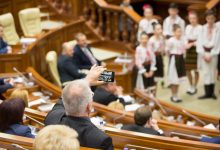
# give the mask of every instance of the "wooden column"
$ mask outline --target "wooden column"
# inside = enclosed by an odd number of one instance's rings
[[[95,28],[97,24],[96,21],[96,16],[97,18],[96,12],[96,8],[95,4],[93,0],[90,1],[91,7],[91,17],[90,22],[91,20],[91,25]]]
[[[83,11],[83,17],[87,20],[89,20],[90,17],[89,12],[89,8],[90,10],[89,5],[89,0],[82,0],[83,4],[82,3]]]
[[[123,42],[127,42],[128,37],[127,26],[127,18],[125,14],[123,12],[122,16],[123,26],[123,30],[122,34]]]
[[[111,38],[111,29],[110,18],[111,20],[110,16],[110,12],[109,11],[105,11],[106,19],[106,30],[105,28],[106,32],[106,35],[105,33],[106,39],[110,40]]]
[[[119,39],[119,13],[118,12],[114,12],[114,22],[115,26],[114,33],[114,40],[118,41]]]
[[[132,26],[131,37],[130,36],[131,42],[133,47],[135,47],[137,40],[137,31],[138,25],[137,24],[133,22]]]
[[[103,37],[103,12],[101,8],[98,9],[98,16],[99,14],[98,18],[99,16],[98,22],[99,20],[98,25],[98,31]]]

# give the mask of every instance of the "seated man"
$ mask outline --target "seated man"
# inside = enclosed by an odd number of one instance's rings
[[[79,68],[77,66],[72,60],[72,58],[74,54],[72,48],[74,47],[70,44],[66,43],[64,43],[62,47],[62,54],[59,56],[58,61],[58,70],[60,77],[61,82],[64,83],[68,81],[71,81],[76,79],[80,79],[86,76],[85,75],[85,74],[79,72]]]
[[[0,54],[5,54],[13,52],[12,51],[11,47],[9,46],[8,45],[3,39],[3,27],[4,26],[0,25]]]
[[[77,45],[74,48],[74,54],[73,61],[77,64],[80,69],[90,69],[93,65],[97,64],[95,65],[101,65],[101,62],[95,58],[93,54],[88,45],[86,35],[85,35],[82,33],[78,33],[76,36]]]
[[[147,106],[141,106],[143,107],[139,107],[135,112],[134,118],[135,122],[135,124],[129,125],[124,125],[122,128],[122,129],[131,131],[144,133],[148,134],[157,135],[163,135],[163,131],[158,127],[157,122],[155,119],[152,119],[152,114],[150,108]]]
[[[79,138],[78,138],[81,146],[109,150],[113,150],[112,139],[103,132],[100,130],[90,121],[89,116],[90,113],[92,108],[92,92],[90,88],[89,87],[88,80],[90,84],[91,83],[96,79],[97,79],[103,70],[102,68],[98,69],[92,68],[90,72],[88,74],[85,80],[77,80],[73,81],[66,86],[63,90],[62,93],[62,97],[63,99],[58,101],[58,102],[53,108],[51,112],[49,112],[45,120],[45,124],[47,125],[56,124],[61,124],[66,125],[72,128],[78,132]]]
[[[13,88],[13,84],[14,86],[13,81],[12,79],[6,79],[0,78],[0,99],[4,99],[5,98],[1,95],[8,90],[8,89]]]
[[[106,105],[107,105],[112,102],[115,101],[119,100],[124,106],[125,104],[125,102],[123,98],[121,97],[123,93],[122,94],[123,89],[120,87],[115,84],[117,83],[105,83],[95,90],[93,98],[94,101],[101,104]]]

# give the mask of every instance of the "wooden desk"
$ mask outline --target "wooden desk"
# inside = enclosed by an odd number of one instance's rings
[[[175,106],[172,105],[164,101],[158,100],[160,99],[153,98],[148,95],[144,92],[140,90],[135,89],[137,90],[133,91],[135,92],[136,96],[141,98],[143,99],[143,103],[145,103],[145,104],[150,102],[154,102],[156,104],[158,102],[156,102],[154,101],[158,101],[159,104],[169,113],[167,114],[171,114],[175,116],[178,115],[182,115],[188,118],[191,118],[185,114],[187,113],[184,113],[182,108]],[[195,116],[204,122],[208,124],[209,123],[214,123],[212,124],[217,125],[219,122],[220,118],[218,117],[208,115],[197,112],[194,112],[190,110],[185,110],[188,112],[194,116]],[[199,125],[201,126],[201,122]]]
[[[27,61],[28,59],[28,55],[26,54],[21,54],[14,53],[10,54],[1,54],[0,57],[0,73],[5,73],[14,72],[13,69],[13,67],[15,67],[19,70],[21,71],[25,71],[25,69],[29,66],[29,62]]]
[[[123,149],[125,145],[130,144],[143,147],[150,148],[162,149],[166,149],[191,150],[200,150],[211,149],[216,150],[220,149],[220,145],[218,144],[213,144],[201,142],[185,140],[159,136],[150,135],[141,133],[137,133],[130,131],[121,130],[105,127],[104,129],[106,134],[110,136],[113,140],[113,143],[116,148],[118,148]]]
[[[191,126],[187,126],[184,124],[175,123],[161,120],[158,120],[158,122],[159,126],[163,129],[167,136],[170,136],[170,133],[175,131],[176,132],[189,134],[198,135],[205,134],[203,135],[215,136],[219,136],[220,134],[218,131],[214,130],[205,129],[201,127],[196,126],[192,127]],[[93,105],[96,111],[93,115],[104,116],[105,116],[106,121],[109,123],[126,123],[124,124],[130,123],[134,123],[133,116],[134,118],[134,113],[121,111],[117,110],[113,110],[104,105],[98,104],[94,102]],[[55,102],[59,97],[61,93],[61,89],[52,84],[39,75],[33,68],[29,68],[28,67],[27,72],[32,74],[32,76],[35,82],[35,86],[29,89],[29,91],[37,91],[46,90],[52,93],[51,99],[55,100],[53,101]],[[43,122],[47,114],[47,113],[43,112],[39,112],[35,106],[35,110],[28,108],[26,108],[25,113],[41,122]],[[119,117],[119,119],[115,120],[115,119]]]
[[[12,150],[16,149],[12,146],[12,144],[16,144],[23,147],[24,148],[28,148],[26,149],[32,150],[33,148],[34,139],[18,136],[8,134],[0,133],[0,148],[4,148],[7,149]],[[95,150],[92,148],[80,147],[80,150]]]

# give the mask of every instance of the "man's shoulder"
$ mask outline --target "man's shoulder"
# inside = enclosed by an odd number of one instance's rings
[[[82,51],[82,50],[78,44],[76,44],[74,48],[74,52],[76,53],[77,52]]]
[[[58,58],[58,63],[62,63],[68,59],[68,57],[64,55],[60,55]]]
[[[53,108],[47,115],[44,122],[45,122],[46,125],[56,124],[60,124],[63,118],[67,116],[66,115],[64,107],[61,99],[59,100],[58,101]]]
[[[93,125],[89,125],[86,131],[87,131],[86,136],[87,134],[87,137],[90,141],[92,143],[95,145],[98,145],[96,146],[100,147],[104,146],[103,148],[107,148],[105,147],[105,145],[108,146],[106,145],[110,145],[112,144],[112,140],[111,137],[110,137],[104,133],[105,132],[101,130],[94,125],[92,124]]]
[[[129,124],[131,125],[124,125],[122,128],[122,129],[136,132],[147,133],[145,134],[159,135],[159,133],[153,129],[140,126],[133,124]]]
[[[113,94],[109,92],[102,88],[97,88],[94,93],[94,97],[93,97],[95,101],[104,101],[110,97],[115,96]]]
[[[97,148],[106,149],[106,147],[108,147],[112,145],[112,139],[101,130],[94,125],[90,120],[84,118],[68,117],[62,121],[62,124],[64,124],[72,128],[78,132],[79,136],[80,144],[83,146]]]

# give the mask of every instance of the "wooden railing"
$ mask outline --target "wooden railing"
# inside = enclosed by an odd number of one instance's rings
[[[68,19],[73,18],[73,13],[74,7],[73,9],[72,1],[68,0],[45,0],[45,2],[54,12],[60,16],[66,18],[64,19]]]
[[[3,149],[14,150],[24,150],[29,149],[27,150],[32,150],[33,148],[34,139],[24,137],[20,136],[12,135],[8,134],[0,133],[0,149],[3,148]],[[80,147],[80,150],[95,150],[91,148],[81,147]]]
[[[180,139],[176,139],[167,137],[151,135],[147,134],[139,133],[111,128],[105,127],[104,129],[106,134],[108,135],[112,138],[114,146],[117,148],[123,149],[125,146],[125,145],[129,144],[137,146],[139,146],[147,148],[160,149],[164,149],[169,150],[167,149],[190,150],[195,150],[216,149],[216,150],[220,148],[220,146],[216,144],[204,143],[205,142],[192,141]]]
[[[192,4],[187,8],[190,10],[202,11],[212,9],[217,6],[220,0],[208,0],[208,1],[204,3],[200,3]]]
[[[130,41],[131,43],[135,43],[136,41],[136,35],[138,27],[138,24],[142,17],[135,12],[135,11],[128,8],[123,8],[119,6],[115,5],[109,4],[103,0],[83,0],[84,8],[83,7],[84,12],[84,16],[88,21],[87,20],[88,25],[89,25],[96,30],[96,32],[106,39],[111,40],[127,42]],[[129,21],[131,26],[130,31],[128,28],[128,19]],[[123,30],[124,31],[119,31],[119,25],[121,25]]]

